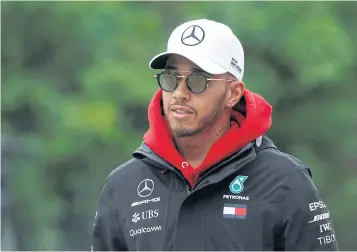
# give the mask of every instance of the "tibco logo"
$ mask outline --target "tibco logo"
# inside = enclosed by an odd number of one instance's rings
[[[133,237],[140,234],[144,233],[148,233],[153,232],[160,231],[162,230],[161,226],[154,226],[150,227],[141,227],[140,229],[134,230],[130,230],[129,234],[130,234],[131,237]]]
[[[228,199],[243,200],[249,200],[249,196],[245,196],[231,195],[223,195],[223,199]]]

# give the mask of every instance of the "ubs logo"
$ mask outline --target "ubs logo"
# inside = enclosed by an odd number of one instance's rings
[[[139,222],[141,220],[156,218],[159,216],[159,210],[157,209],[153,210],[149,210],[141,212],[141,214],[136,212],[133,214],[132,218],[132,222],[135,223]]]

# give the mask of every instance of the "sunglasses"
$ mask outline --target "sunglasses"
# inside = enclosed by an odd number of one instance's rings
[[[178,75],[174,72],[169,70],[166,70],[153,76],[157,79],[158,84],[163,91],[168,92],[172,92],[178,87],[180,78],[184,78],[186,81],[186,86],[192,93],[199,94],[203,92],[207,89],[209,81],[218,80],[232,82],[235,80],[220,79],[210,78],[210,76],[204,72],[196,71],[190,72],[192,71],[179,71],[182,72],[186,72],[190,73],[186,76],[182,76]]]

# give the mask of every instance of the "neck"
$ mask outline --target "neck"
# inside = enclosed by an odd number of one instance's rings
[[[213,144],[227,132],[230,128],[230,116],[226,116],[215,124],[205,129],[201,132],[193,136],[187,137],[180,137],[174,138],[177,148],[180,153],[184,158],[192,167],[196,168],[202,163]]]

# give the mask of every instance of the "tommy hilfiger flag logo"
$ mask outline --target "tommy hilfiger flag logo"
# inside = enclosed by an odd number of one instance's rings
[[[224,204],[223,211],[223,216],[224,218],[237,219],[246,219],[247,213],[247,205],[245,204]]]

